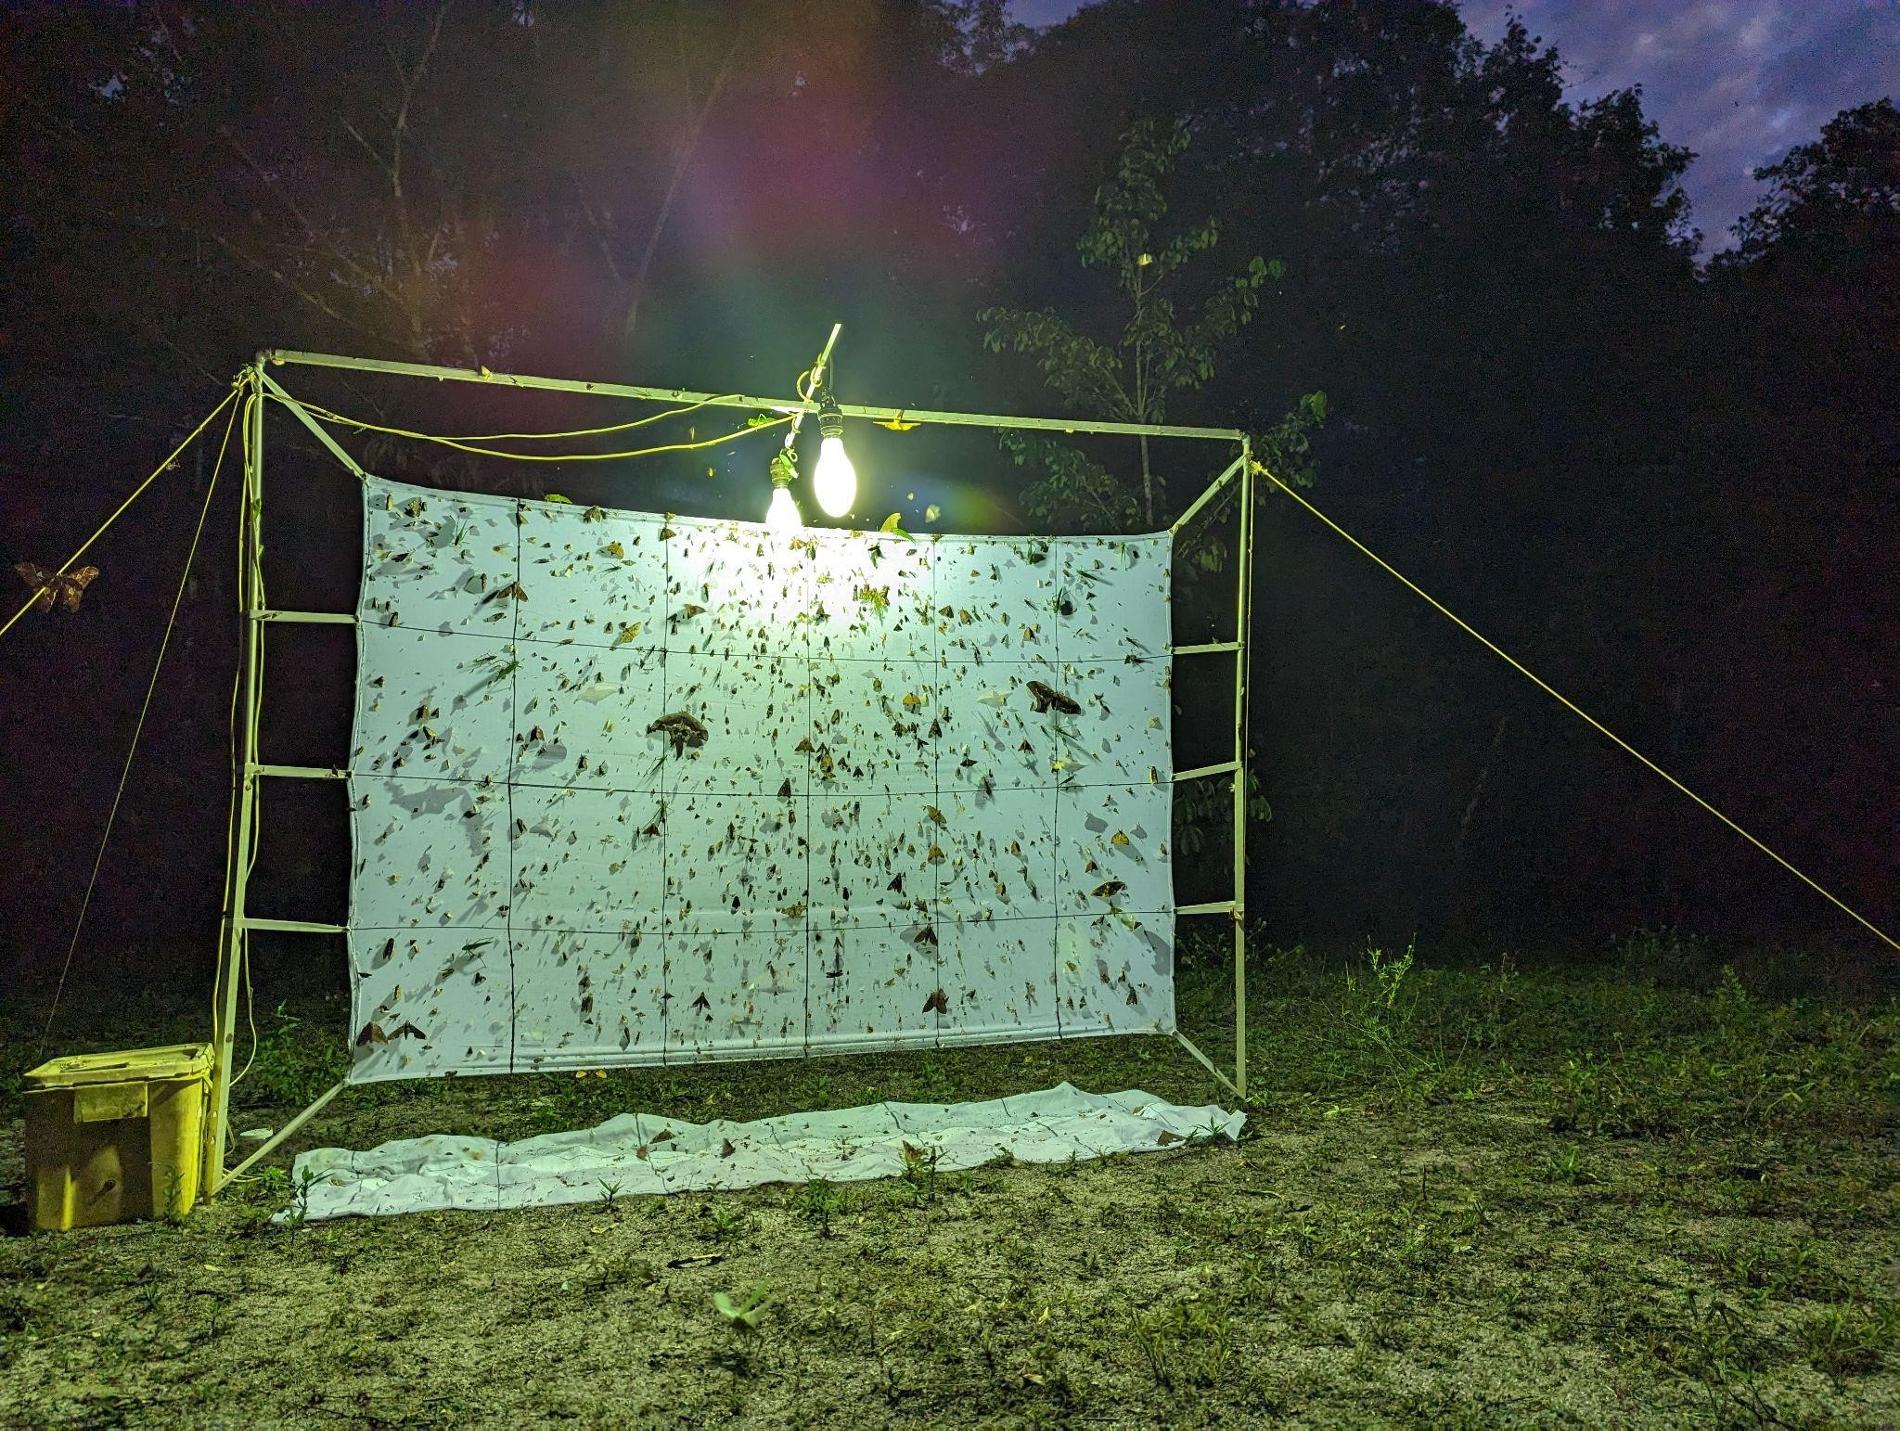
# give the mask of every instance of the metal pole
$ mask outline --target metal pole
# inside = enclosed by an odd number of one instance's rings
[[[348,932],[348,925],[329,922],[290,920],[245,916],[242,920],[242,927],[247,931],[263,930],[273,932],[340,934]]]
[[[355,460],[306,411],[301,404],[273,379],[263,373],[260,365],[259,371],[266,388],[300,420],[358,481],[364,480],[367,475]]]
[[[1177,535],[1212,501],[1222,492],[1238,471],[1240,465],[1238,461],[1221,472],[1214,480],[1175,521],[1169,529],[1171,534]]]
[[[1228,1076],[1201,1049],[1183,1034],[1176,1030],[1174,1036],[1179,1044],[1188,1052],[1221,1084],[1239,1097],[1245,1097]]]
[[[1235,1086],[1238,1096],[1246,1097],[1247,1030],[1245,914],[1248,792],[1247,707],[1252,598],[1252,573],[1254,542],[1254,504],[1253,465],[1249,438],[1241,437],[1240,509],[1236,600],[1237,616],[1235,663],[1233,814],[1234,819],[1233,940],[1235,1016]]]
[[[1175,772],[1173,779],[1176,783],[1233,772],[1236,768],[1236,763],[1231,760]]]
[[[304,1124],[348,1086],[347,1078],[334,1084],[278,1129],[224,1176],[226,1182],[238,1177],[300,1130]]]
[[[1238,643],[1233,641],[1216,641],[1173,646],[1171,654],[1178,655],[1219,653],[1232,652],[1238,648]]]
[[[236,758],[237,816],[229,850],[229,906],[224,913],[222,943],[214,1000],[212,1101],[205,1123],[201,1185],[202,1196],[208,1202],[225,1182],[225,1145],[236,1028],[238,988],[248,943],[245,909],[248,860],[255,814],[257,713],[262,660],[261,500],[262,496],[264,384],[262,360],[253,365],[240,524],[241,573],[239,594],[244,625],[242,726]]]
[[[816,413],[818,403],[797,398],[765,398],[736,394],[711,394],[681,389],[666,389],[596,381],[545,378],[286,350],[270,350],[262,356],[273,365],[289,364],[509,387],[624,397],[643,400],[792,413]],[[1239,429],[1139,424],[962,413],[848,404],[839,404],[843,416],[884,422],[895,419],[928,424],[1047,431],[1065,433],[1189,438],[1233,442],[1243,437]]]
[[[823,386],[824,377],[830,361],[830,357],[841,331],[842,322],[835,322],[824,347],[817,359],[812,370],[813,386],[814,390]]]
[[[267,609],[260,612],[258,619],[265,622],[284,622],[288,623],[353,625],[357,624],[357,617],[352,613],[315,612]]]

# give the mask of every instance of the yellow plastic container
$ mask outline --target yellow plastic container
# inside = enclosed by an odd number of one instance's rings
[[[149,1217],[184,1216],[196,1201],[200,1181],[201,1137],[210,1081],[210,1046],[188,1044],[104,1054],[76,1055],[53,1059],[27,1073],[24,1139],[29,1220],[36,1229],[61,1230]]]

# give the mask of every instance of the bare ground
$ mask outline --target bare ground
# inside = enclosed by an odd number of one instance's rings
[[[1001,1167],[867,1184],[782,1187],[515,1212],[271,1224],[295,1191],[274,1171],[184,1221],[0,1239],[0,1422],[694,1422],[1065,1422],[1893,1422],[1900,1417],[1900,1198],[1893,1004],[1847,1008],[1763,1000],[1730,981],[1706,993],[1611,976],[1413,971],[1386,1004],[1375,970],[1290,976],[1283,961],[1257,980],[1258,1099],[1243,1142],[1054,1167]],[[358,1090],[342,1096],[299,1143],[356,1146],[430,1130],[514,1136],[586,1123],[627,1108],[742,1117],[883,1098],[982,1097],[1060,1080],[1100,1090],[1136,1086],[1187,1102],[1223,1101],[1195,1063],[1160,1039],[1070,1045]],[[329,1074],[342,1018],[268,1021],[243,1125],[271,1122]],[[715,1307],[766,1287],[755,1329]],[[1185,1002],[1217,1020],[1218,988],[1203,977]],[[0,1183],[18,1190],[18,1137],[0,1155]]]

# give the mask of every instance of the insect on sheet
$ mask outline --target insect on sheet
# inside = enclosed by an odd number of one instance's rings
[[[354,1081],[1173,1030],[1169,537],[910,537],[831,530],[778,534],[759,526],[444,492],[368,479],[351,781]]]

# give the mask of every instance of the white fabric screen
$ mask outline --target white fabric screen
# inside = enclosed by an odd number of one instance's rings
[[[901,537],[832,530],[776,535],[759,526],[434,491],[373,479],[365,483],[365,544],[350,798],[354,837],[350,923],[355,1081],[1173,1029],[1168,535],[1075,538]]]

